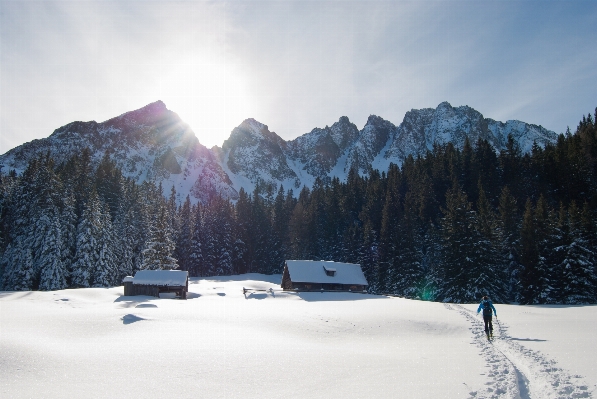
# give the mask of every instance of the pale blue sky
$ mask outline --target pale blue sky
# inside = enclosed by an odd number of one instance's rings
[[[569,125],[573,131],[580,119],[597,107],[597,1],[296,1],[54,1],[0,0],[0,154],[29,140],[48,137],[54,129],[76,120],[100,122],[161,99],[191,125],[201,143],[209,146],[220,145],[245,118],[255,118],[287,140],[337,121],[344,114],[361,129],[371,113],[398,124],[409,109],[435,107],[442,101],[474,107],[485,116],[499,120],[517,119],[540,125],[560,133]]]

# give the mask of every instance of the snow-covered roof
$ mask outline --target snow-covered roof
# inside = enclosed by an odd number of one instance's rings
[[[293,260],[287,260],[286,263],[292,282],[300,282],[342,284],[369,285],[359,264],[333,262],[327,261]],[[326,273],[326,271],[333,273]]]
[[[132,282],[134,281],[134,277],[130,276],[125,276],[127,277],[124,277],[122,281],[123,283],[126,282]]]
[[[140,270],[136,272],[133,280],[133,284],[155,285],[178,286],[185,286],[187,283],[188,273],[187,271],[173,270]]]

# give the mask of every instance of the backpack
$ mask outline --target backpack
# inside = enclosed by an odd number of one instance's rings
[[[489,300],[484,300],[483,303],[483,316],[490,316],[492,315],[492,311],[491,304]]]

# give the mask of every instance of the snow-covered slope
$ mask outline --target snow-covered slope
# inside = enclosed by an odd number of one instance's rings
[[[75,397],[161,398],[171,396],[205,398],[497,398],[593,398],[597,384],[595,331],[597,327],[597,306],[520,306],[495,304],[498,313],[493,344],[486,341],[475,305],[455,305],[353,293],[297,293],[280,291],[281,276],[250,275],[190,279],[188,300],[123,296],[123,287],[23,292],[0,292],[0,391],[5,398],[52,398]],[[243,294],[243,287],[254,289]]]
[[[442,103],[435,109],[410,110],[398,126],[372,114],[361,131],[345,115],[331,126],[317,128],[291,141],[284,140],[265,125],[253,119],[247,119],[235,129],[221,147],[209,149],[201,145],[190,128],[160,101],[104,122],[74,122],[58,129],[48,138],[27,143],[0,156],[0,166],[22,172],[31,158],[49,151],[59,164],[89,146],[97,163],[106,152],[122,169],[124,174],[140,182],[148,180],[161,183],[166,194],[174,185],[181,201],[189,194],[195,203],[218,192],[235,200],[241,187],[250,193],[258,183],[268,183],[296,190],[305,185],[311,187],[316,178],[326,180],[336,177],[344,181],[351,169],[365,175],[372,169],[386,170],[391,162],[401,165],[407,156],[424,155],[435,143],[444,144],[451,142],[461,149],[467,137],[473,145],[479,138],[487,140],[498,151],[504,149],[509,133],[518,142],[523,151],[530,151],[534,142],[542,146],[556,140],[556,134],[542,127],[518,121],[500,122],[485,118],[477,111],[467,106],[453,107],[447,102]]]

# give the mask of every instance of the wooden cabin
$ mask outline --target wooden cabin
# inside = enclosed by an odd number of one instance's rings
[[[128,276],[123,279],[124,291],[124,296],[129,296],[144,295],[158,297],[160,293],[174,292],[177,298],[186,299],[188,290],[188,272],[177,270],[138,270],[134,277]]]
[[[333,262],[329,261],[291,260],[286,260],[284,268],[281,286],[284,290],[305,291],[335,291],[366,292],[368,287],[368,283],[359,264]]]

